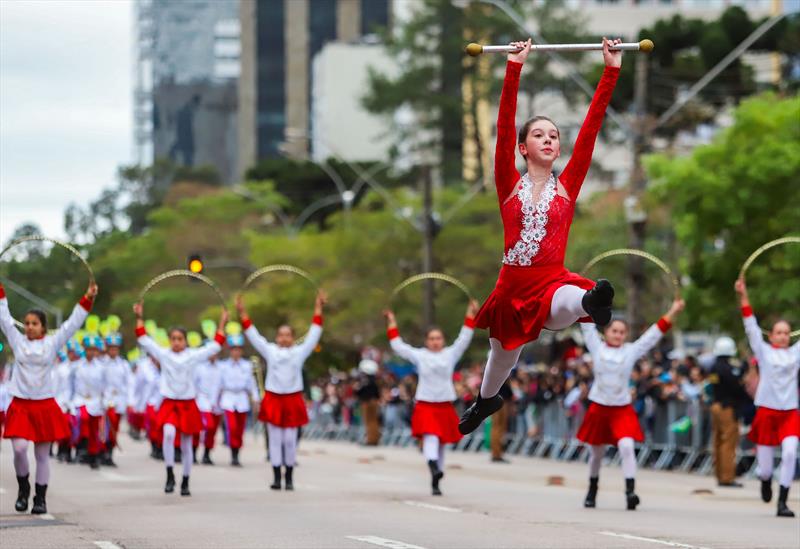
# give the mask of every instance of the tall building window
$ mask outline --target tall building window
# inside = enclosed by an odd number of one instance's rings
[[[286,122],[285,109],[285,39],[284,35],[285,17],[284,0],[258,0],[256,9],[257,39],[257,128],[258,158],[277,157],[280,153],[280,146],[283,141]]]
[[[389,21],[389,0],[361,0],[361,35],[374,34],[376,29],[382,27],[388,27]]]

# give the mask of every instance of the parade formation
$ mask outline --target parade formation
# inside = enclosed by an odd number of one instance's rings
[[[146,313],[145,296],[161,279],[154,279],[132,306],[136,326],[122,326],[118,316],[101,321],[90,312],[100,289],[87,263],[90,279],[86,292],[60,327],[49,327],[44,312],[31,308],[18,324],[12,317],[4,287],[0,284],[0,328],[14,360],[0,387],[3,438],[10,439],[17,484],[15,511],[46,514],[48,489],[58,490],[58,479],[51,479],[50,460],[85,464],[92,469],[117,466],[114,457],[124,432],[149,442],[150,456],[166,469],[152,477],[164,479],[163,493],[189,497],[193,464],[241,467],[240,453],[251,414],[264,424],[273,482],[263,488],[279,491],[303,490],[303,482],[294,475],[302,430],[309,422],[303,366],[323,339],[323,315],[329,295],[318,288],[308,332],[300,337],[288,323],[256,327],[248,313],[242,289],[232,304],[239,322],[230,320],[224,296],[219,321],[205,326],[203,335],[180,326],[154,330]],[[560,174],[553,170],[567,137],[548,116],[534,116],[518,128],[515,122],[521,71],[533,47],[530,39],[501,47],[470,45],[472,55],[496,51],[508,54],[498,111],[494,179],[503,231],[502,265],[493,291],[481,304],[470,298],[460,331],[448,345],[449,334],[437,326],[423,326],[424,339],[420,348],[401,337],[394,311],[375,303],[376,318],[383,309],[390,351],[412,366],[418,379],[410,425],[421,456],[420,475],[429,475],[431,495],[442,496],[446,449],[479,427],[507,404],[500,391],[519,361],[524,346],[538,339],[542,331],[560,332],[578,323],[591,363],[593,381],[586,397],[589,406],[575,437],[588,447],[588,487],[583,508],[614,507],[600,489],[600,471],[609,446],[616,447],[625,483],[616,490],[628,511],[650,502],[636,487],[636,445],[645,439],[632,401],[630,382],[636,363],[660,342],[687,304],[676,294],[668,310],[637,338],[631,341],[631,327],[614,307],[615,289],[624,281],[594,280],[568,270],[564,263],[576,202],[591,164],[595,143],[620,74],[623,49],[638,50],[641,45],[603,39],[602,54],[605,67],[567,162]],[[786,319],[769,325],[766,340],[751,305],[744,277],[731,273],[749,345],[760,373],[755,400],[757,411],[748,437],[754,442],[761,493],[747,496],[773,501],[773,476],[777,476],[777,517],[794,517],[788,499],[797,461],[800,414],[798,407],[799,346]],[[488,331],[487,359],[476,398],[460,417],[452,402],[456,399],[454,375],[477,330]],[[263,382],[246,353],[247,344],[254,350],[267,369]],[[223,458],[217,443],[222,435],[231,454]],[[721,362],[720,378],[724,384],[731,370]],[[780,469],[774,474],[775,448],[780,448]],[[517,160],[525,161],[524,174],[517,170]],[[33,452],[35,468],[29,463],[29,446]]]

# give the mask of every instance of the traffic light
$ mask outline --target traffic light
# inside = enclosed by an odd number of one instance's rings
[[[188,270],[196,274],[202,274],[204,267],[204,263],[201,256],[198,254],[193,254],[188,257]]]

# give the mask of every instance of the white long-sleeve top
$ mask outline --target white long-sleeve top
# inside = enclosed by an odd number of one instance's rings
[[[289,347],[281,347],[276,344],[268,342],[248,320],[244,321],[245,334],[251,344],[267,363],[267,373],[265,387],[267,391],[279,394],[289,394],[303,391],[302,369],[305,361],[312,353],[316,347],[322,335],[322,319],[319,315],[315,317],[303,342]]]
[[[121,355],[114,358],[107,357],[103,362],[106,382],[104,397],[104,401],[107,406],[115,408],[117,412],[124,412],[128,405],[129,387],[133,381],[133,377],[129,363]]]
[[[610,346],[601,339],[595,325],[591,323],[580,323],[586,346],[593,360],[592,368],[594,376],[594,380],[588,395],[589,400],[598,404],[609,406],[623,406],[631,403],[632,399],[629,388],[629,380],[633,369],[637,361],[655,346],[670,326],[666,320],[662,319],[647,330],[634,342],[626,343],[619,347]]]
[[[56,393],[55,398],[64,413],[70,411],[74,395],[74,373],[76,365],[81,361],[75,361],[65,360],[57,364],[53,371],[53,376],[55,377]]]
[[[416,401],[435,402],[453,402],[457,397],[453,383],[453,373],[458,362],[469,346],[474,332],[472,320],[466,320],[453,344],[437,352],[432,351],[426,348],[415,348],[403,341],[397,329],[390,329],[387,334],[390,340],[390,346],[397,355],[413,364],[416,368],[419,379],[415,396]]]
[[[198,348],[187,348],[180,352],[176,352],[161,347],[151,338],[147,335],[143,328],[136,328],[139,345],[159,362],[161,367],[160,384],[161,395],[165,398],[180,400],[188,400],[196,398],[196,389],[194,381],[194,370],[198,364],[209,359],[221,351],[221,346],[224,342],[224,334],[217,333],[215,339]]]
[[[91,360],[85,358],[80,360],[75,369],[74,376],[74,392],[73,405],[76,409],[82,406],[86,406],[88,413],[93,416],[102,416],[105,411],[103,397],[106,385],[104,364],[102,360],[98,358]]]
[[[206,361],[198,365],[195,371],[195,382],[197,391],[196,402],[198,407],[201,412],[210,412],[214,414],[221,414],[221,409],[219,405],[222,380],[219,362]]]
[[[743,307],[743,318],[745,330],[750,347],[758,362],[759,370],[759,381],[754,400],[754,405],[779,410],[789,410],[798,408],[798,372],[800,368],[800,341],[788,348],[777,348],[765,342],[755,316],[750,307]]]
[[[83,324],[91,308],[92,302],[84,297],[74,308],[70,316],[53,335],[45,335],[42,339],[30,340],[17,330],[9,310],[8,303],[3,289],[0,284],[0,327],[15,357],[14,372],[8,391],[12,396],[24,399],[40,400],[54,397],[56,393],[55,381],[51,371],[57,361],[57,353]]]
[[[229,358],[219,362],[221,374],[221,389],[220,406],[224,411],[249,412],[251,408],[251,400],[258,401],[259,397],[258,390],[255,382],[252,363],[244,359],[234,360]]]
[[[149,356],[143,356],[137,363],[137,369],[135,377],[135,383],[136,387],[135,394],[136,395],[134,409],[138,412],[144,412],[148,404],[157,408],[160,406],[162,399],[160,391],[160,372]]]

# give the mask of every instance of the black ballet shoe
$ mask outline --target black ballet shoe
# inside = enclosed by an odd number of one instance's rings
[[[191,496],[191,493],[189,489],[189,476],[183,476],[180,491],[180,495],[183,496]]]
[[[174,492],[175,486],[175,479],[173,469],[173,467],[166,467],[167,477],[164,489],[164,493],[170,493]]]
[[[273,472],[274,478],[273,483],[269,486],[273,490],[281,490],[281,467],[273,467]]]
[[[584,503],[584,508],[596,508],[596,498],[598,490],[599,477],[590,477],[590,483],[589,487]]]
[[[47,485],[35,484],[35,494],[33,500],[33,505],[31,511],[32,514],[47,514],[46,497]]]
[[[763,502],[767,503],[771,501],[773,494],[771,483],[772,478],[764,480],[763,478],[761,481],[761,498]]]
[[[89,463],[90,469],[96,470],[100,468],[100,464],[97,455],[91,455],[87,458],[89,459]]]
[[[18,488],[18,493],[15,505],[15,510],[19,512],[23,512],[27,511],[30,494],[29,474],[24,476],[17,476]]]
[[[207,465],[214,465],[214,464],[210,457],[210,453],[209,449],[205,449],[203,455],[202,460],[202,464]]]
[[[598,279],[595,287],[585,293],[582,299],[582,307],[592,319],[596,325],[601,327],[607,325],[611,320],[614,291],[613,287],[609,281],[605,279]]]
[[[238,448],[236,449],[231,449],[231,466],[237,467],[241,467],[242,466],[239,460],[239,450]]]
[[[635,493],[635,479],[629,478],[631,479],[625,479],[626,487],[626,500],[627,510],[635,510],[640,503],[640,498]]]
[[[431,473],[432,482],[431,483],[432,491],[432,495],[438,496],[442,494],[439,484],[440,480],[444,477],[444,472],[440,470],[438,465],[438,461],[434,460],[429,460],[428,463],[429,469]]]
[[[504,406],[504,399],[498,394],[485,400],[479,394],[474,403],[465,410],[460,419],[458,427],[459,432],[463,435],[469,434],[479,427],[483,420],[495,413]]]
[[[789,488],[788,486],[779,486],[779,495],[777,505],[777,516],[782,517],[794,517],[795,513],[788,508],[787,504]]]
[[[285,490],[290,491],[294,491],[293,480],[293,467],[287,466],[285,468],[285,473],[284,477],[285,481]]]

